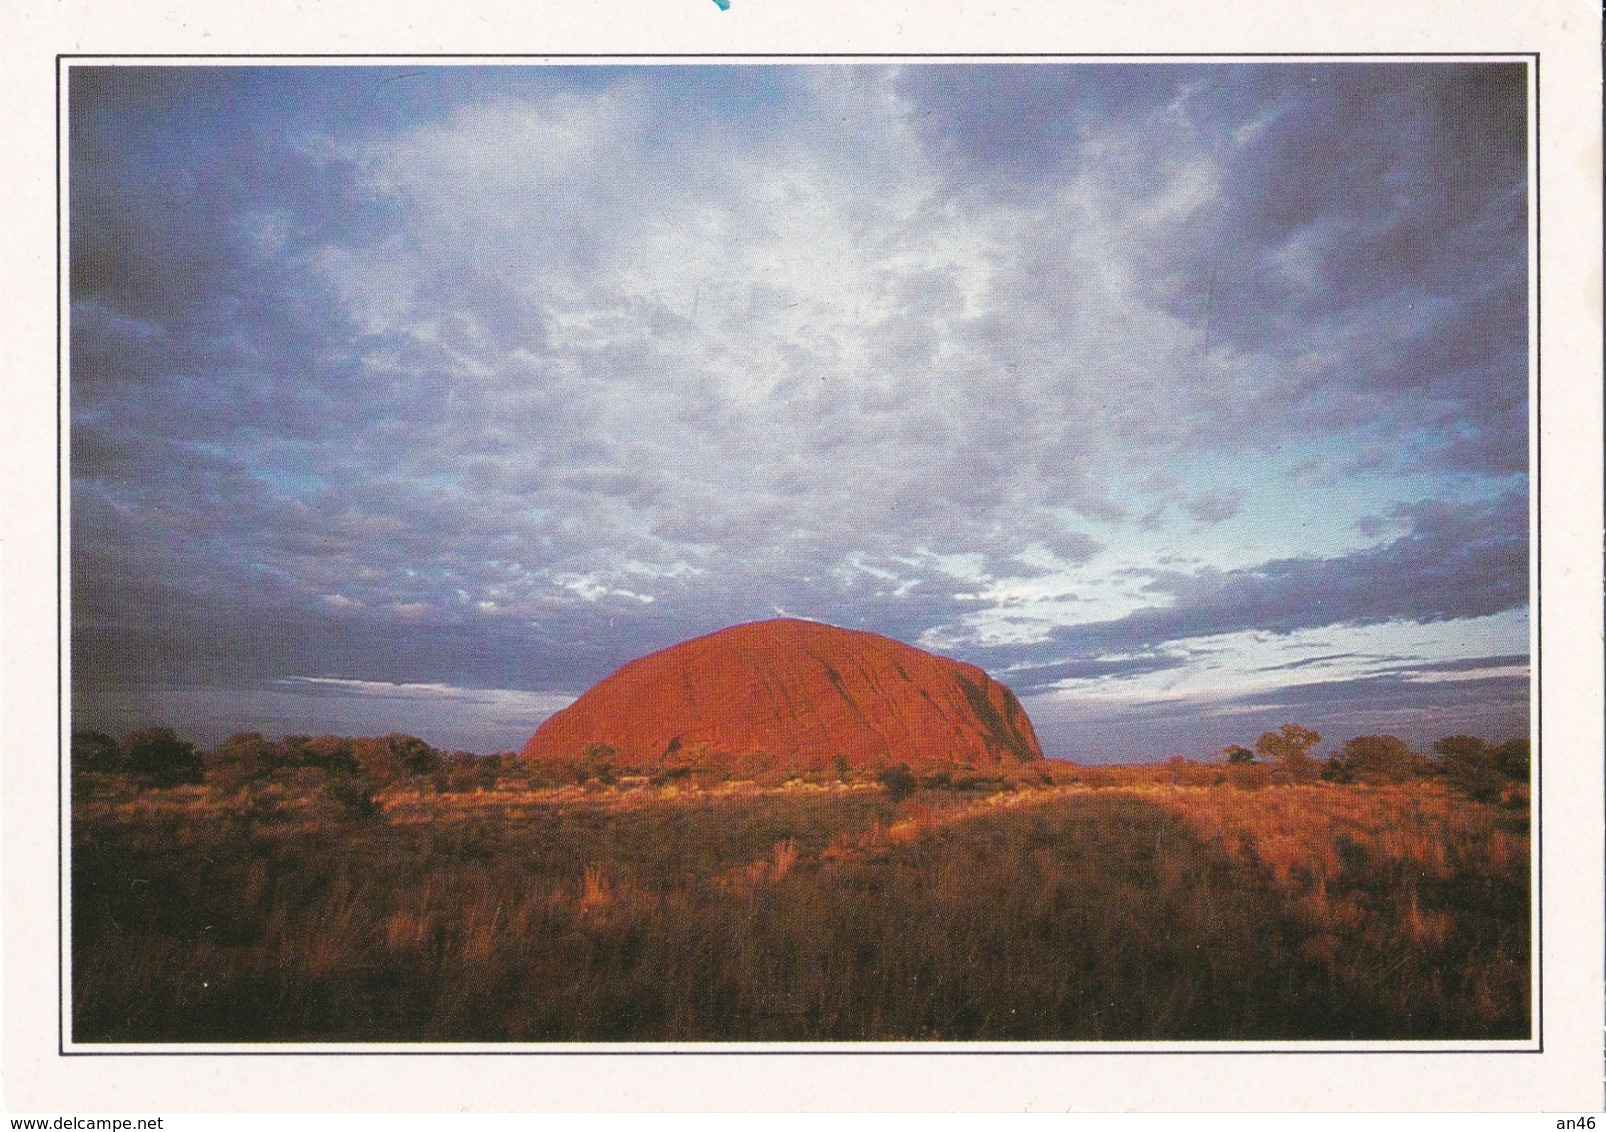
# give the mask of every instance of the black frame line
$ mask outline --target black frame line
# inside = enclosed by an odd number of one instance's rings
[[[574,1049],[533,1044],[522,1049],[419,1049],[407,1044],[358,1049],[135,1049],[70,1047],[63,993],[67,982],[66,921],[71,909],[66,884],[66,825],[57,825],[57,893],[64,897],[57,916],[57,973],[58,1057],[78,1057],[512,1057],[855,1056],[1208,1056],[1425,1054],[1444,1055],[1544,1054],[1543,661],[1542,542],[1542,299],[1541,52],[1501,51],[1370,52],[1034,53],[1021,52],[533,53],[314,53],[275,55],[224,53],[57,53],[55,81],[56,153],[56,410],[57,426],[56,543],[57,823],[64,815],[69,682],[67,644],[62,628],[68,582],[63,552],[67,407],[67,304],[63,292],[64,265],[70,252],[64,221],[64,162],[63,79],[76,60],[238,60],[240,66],[295,66],[300,60],[341,60],[356,68],[378,60],[507,60],[509,66],[533,66],[548,60],[607,60],[626,65],[642,60],[731,60],[761,65],[776,60],[1029,60],[1059,62],[1135,59],[1165,65],[1214,60],[1363,60],[1407,62],[1442,59],[1527,62],[1532,84],[1531,116],[1527,126],[1534,174],[1528,197],[1532,213],[1530,363],[1532,411],[1530,469],[1531,559],[1531,738],[1534,756],[1530,867],[1534,879],[1532,956],[1537,986],[1528,1048],[1391,1044],[1316,1048],[1131,1048],[1165,1043],[1134,1043],[1120,1049],[1001,1049],[897,1048],[854,1049],[851,1042],[821,1042],[811,1048],[702,1048],[695,1042],[671,1049]]]
[[[63,555],[64,468],[65,453],[63,421],[66,360],[64,341],[66,329],[63,307],[63,264],[66,259],[62,217],[64,148],[62,134],[63,75],[67,69],[58,57],[55,79],[56,147],[55,191],[57,249],[54,298],[57,310],[56,341],[56,397],[57,431],[55,515],[56,533],[56,722],[57,732],[56,821],[62,822],[65,803],[63,780],[66,776],[67,737],[61,719],[67,704],[65,641],[61,622],[64,609],[66,578]],[[69,832],[58,827],[56,842],[58,868],[57,893],[63,904],[57,910],[58,980],[56,1001],[59,1045],[64,1049],[67,1035],[63,993],[66,981],[65,918],[70,912],[65,879],[65,839]]]
[[[1533,719],[1531,729],[1534,770],[1530,851],[1535,880],[1533,920],[1535,927],[1533,949],[1536,972],[1537,994],[1534,1004],[1534,1027],[1539,1052],[1544,1050],[1543,1008],[1544,1004],[1543,891],[1543,731],[1542,652],[1543,635],[1542,574],[1543,546],[1540,530],[1542,523],[1542,293],[1542,248],[1540,100],[1541,95],[1540,54],[1534,51],[1531,64],[1533,103],[1530,131],[1534,176],[1530,187],[1532,244],[1530,259],[1533,310],[1529,358],[1533,376],[1531,480],[1532,549],[1533,561],[1531,626]]]

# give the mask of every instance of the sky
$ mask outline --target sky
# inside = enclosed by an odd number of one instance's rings
[[[980,665],[1019,694],[1049,755],[1091,762],[1211,755],[1288,721],[1316,727],[1329,741],[1387,732],[1424,747],[1445,734],[1527,735],[1530,685],[1527,73],[1521,63],[1347,62],[838,65],[73,67],[68,83],[70,566],[73,725],[114,732],[161,723],[207,745],[233,732],[417,734],[449,750],[516,750],[541,720],[629,659],[732,624],[785,614],[870,631]]]

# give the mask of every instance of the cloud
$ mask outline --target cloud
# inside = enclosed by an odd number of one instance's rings
[[[1497,476],[1526,470],[1527,273],[1526,72],[1521,64],[1335,64],[1310,65],[910,68],[899,79],[910,99],[925,107],[918,127],[955,170],[952,180],[1021,202],[1039,201],[1070,181],[1103,205],[1120,198],[1129,217],[1160,219],[1113,260],[1131,272],[1133,304],[1187,325],[1198,371],[1222,370],[1211,384],[1243,406],[1245,431],[1267,448],[1317,431],[1366,430],[1387,436],[1403,467],[1468,467]],[[1246,384],[1234,358],[1267,372]],[[1172,419],[1182,427],[1201,418],[1185,405]],[[1120,224],[1120,212],[1096,217],[1101,229]],[[1379,395],[1391,400],[1386,418],[1376,412]]]
[[[1454,706],[1486,708],[1492,696],[1484,680],[1438,681],[1418,681],[1399,674],[1387,674],[1363,679],[1315,682],[1249,694],[1234,702],[1240,706],[1265,706],[1288,712],[1302,712],[1316,719],[1345,720],[1362,711],[1396,713],[1401,719],[1425,716],[1430,720]],[[1488,678],[1503,684],[1501,699],[1510,715],[1525,719],[1529,684],[1525,673]]]
[[[572,697],[548,695],[508,689],[463,688],[439,683],[402,683],[342,678],[296,676],[273,681],[273,686],[291,693],[340,699],[354,698],[414,701],[438,704],[453,702],[521,710],[534,714],[551,714],[573,703]]]
[[[1082,681],[1104,677],[1121,677],[1180,669],[1189,662],[1186,654],[1148,653],[1135,655],[1087,657],[1048,664],[1007,669],[999,675],[1018,691],[1029,692],[1053,688],[1068,680]]]
[[[1240,493],[1211,490],[1192,496],[1185,504],[1185,509],[1192,518],[1201,523],[1220,523],[1232,518],[1240,512],[1242,504]]]
[[[1455,660],[1415,664],[1409,667],[1408,671],[1414,674],[1435,673],[1470,673],[1488,669],[1526,668],[1530,663],[1528,654],[1507,654],[1494,656],[1462,658]]]
[[[1480,617],[1526,606],[1528,599],[1527,496],[1512,494],[1491,501],[1457,504],[1436,500],[1401,507],[1395,517],[1409,525],[1405,534],[1385,544],[1336,557],[1275,559],[1244,570],[1204,569],[1194,573],[1152,572],[1143,590],[1158,601],[1116,620],[1066,628],[1061,637],[1107,648],[1127,649],[1242,630],[1283,633],[1320,626],[1370,624],[1399,620],[1430,622]]]
[[[958,652],[1033,681],[1163,673],[1197,662],[1174,643],[1244,629],[1284,633],[1331,625],[1474,618],[1526,602],[1526,227],[1520,71],[1437,63],[1431,66],[418,68],[83,68],[71,76],[72,577],[75,678],[94,686],[154,680],[213,686],[300,676],[572,694],[632,656],[778,608]]]
[[[1234,697],[1168,697],[1108,703],[1095,699],[1054,696],[1027,696],[1022,702],[1040,732],[1053,736],[1053,755],[1083,762],[1115,762],[1177,754],[1200,760],[1216,759],[1227,744],[1250,744],[1258,734],[1293,721],[1314,728],[1325,737],[1317,755],[1331,755],[1347,739],[1366,734],[1394,734],[1424,753],[1446,735],[1471,733],[1497,741],[1529,735],[1529,683],[1525,674],[1514,673],[1495,679],[1421,683],[1392,675],[1300,683]]]

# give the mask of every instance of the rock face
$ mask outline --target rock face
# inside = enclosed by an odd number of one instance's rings
[[[796,769],[963,766],[989,768],[1035,761],[1043,757],[1031,724],[1012,692],[975,666],[943,658],[878,635],[794,619],[779,619],[739,625],[676,645],[627,664],[542,724],[522,751],[525,757],[559,761],[580,759],[592,744],[607,744],[619,766],[681,765],[702,758],[766,756]]]

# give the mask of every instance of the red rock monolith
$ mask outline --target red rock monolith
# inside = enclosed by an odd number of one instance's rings
[[[1043,757],[1031,723],[1013,693],[976,666],[944,658],[879,635],[785,618],[738,625],[661,650],[625,665],[542,724],[524,748],[524,757],[575,762],[600,743],[608,746],[617,765],[643,767],[719,758],[744,759],[761,754],[798,769],[961,766],[990,768],[1039,760]]]

